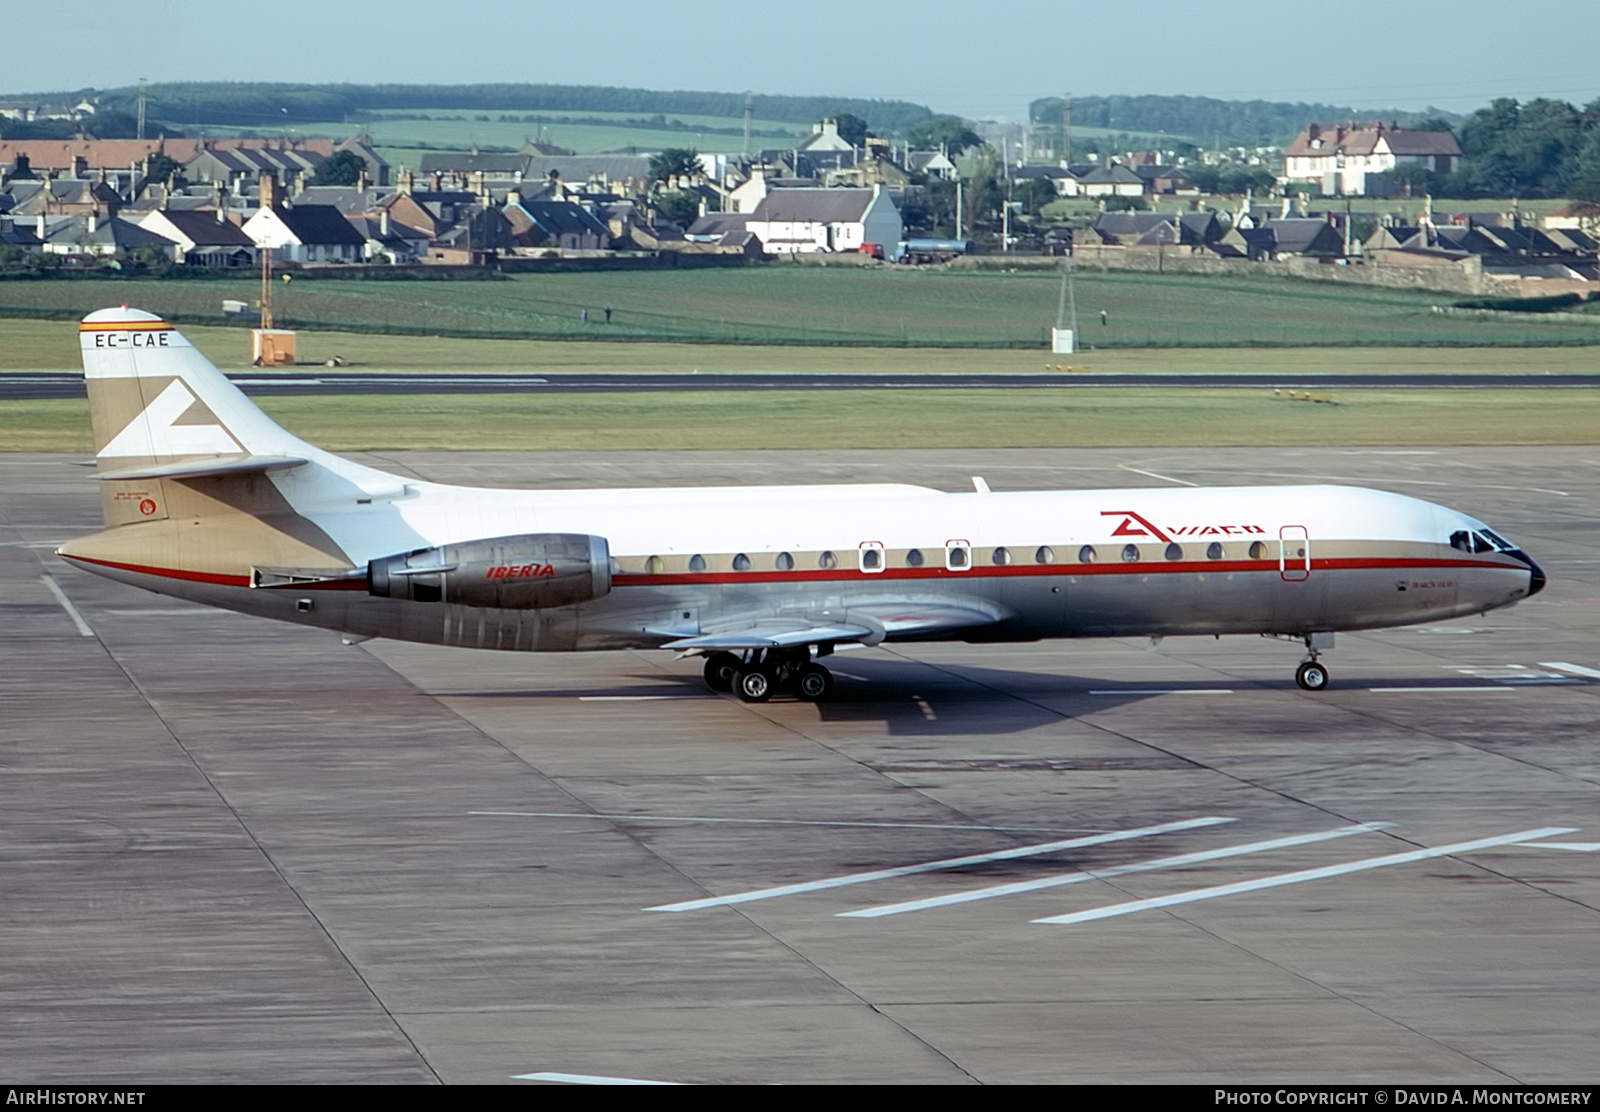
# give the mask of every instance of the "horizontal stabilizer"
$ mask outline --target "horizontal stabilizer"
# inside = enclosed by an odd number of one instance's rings
[[[309,461],[298,457],[259,455],[240,455],[215,457],[145,465],[100,472],[97,476],[102,481],[136,480],[165,478],[180,479],[279,470],[301,466]]]

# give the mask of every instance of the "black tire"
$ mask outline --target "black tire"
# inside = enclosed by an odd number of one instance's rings
[[[1330,677],[1326,667],[1319,662],[1309,661],[1301,664],[1296,672],[1296,682],[1301,689],[1309,691],[1322,691],[1328,686]]]
[[[758,665],[737,673],[733,686],[734,693],[744,702],[763,703],[771,698],[777,687],[776,676],[766,665]]]
[[[815,663],[807,663],[798,670],[794,679],[795,694],[802,700],[810,702],[823,702],[831,696],[834,685],[832,676],[828,669]]]
[[[713,691],[728,692],[733,690],[735,678],[742,663],[734,654],[727,652],[717,652],[707,656],[704,668],[704,680]]]

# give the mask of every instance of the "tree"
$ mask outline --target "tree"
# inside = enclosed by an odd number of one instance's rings
[[[699,160],[699,153],[691,148],[669,148],[650,158],[649,171],[653,182],[669,182],[676,177],[694,177],[703,173],[703,167]]]
[[[699,199],[695,194],[681,191],[663,191],[654,198],[654,203],[663,216],[673,223],[686,228],[699,217]]]
[[[1014,200],[1021,203],[1025,212],[1034,217],[1038,217],[1041,213],[1042,208],[1058,199],[1054,184],[1050,179],[1041,177],[1019,180],[1014,183],[1012,196]]]
[[[983,145],[982,139],[968,127],[965,121],[956,116],[942,115],[914,127],[907,133],[907,140],[913,148],[927,150],[944,147],[951,156]]]
[[[867,122],[860,117],[848,112],[837,113],[833,118],[835,120],[839,136],[855,147],[863,147],[869,135]]]
[[[353,186],[359,182],[361,174],[367,170],[367,161],[354,151],[345,150],[337,152],[320,162],[310,184],[320,186]]]
[[[176,160],[163,153],[153,153],[146,159],[145,172],[147,180],[164,183],[171,179],[175,175],[181,175],[182,166]]]

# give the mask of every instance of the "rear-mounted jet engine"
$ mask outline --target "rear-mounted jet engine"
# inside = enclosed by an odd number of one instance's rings
[[[368,566],[368,591],[374,596],[423,602],[444,602],[485,608],[532,609],[572,605],[604,597],[611,589],[610,555],[607,541],[602,537],[577,534],[533,534],[480,540],[423,549],[371,561]]]

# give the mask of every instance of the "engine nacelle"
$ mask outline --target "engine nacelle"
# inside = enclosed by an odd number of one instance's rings
[[[609,546],[603,537],[574,534],[535,534],[494,538],[428,548],[371,561],[368,566],[369,593],[375,596],[424,602],[446,602],[485,608],[528,609],[566,606],[601,598],[611,587]]]

